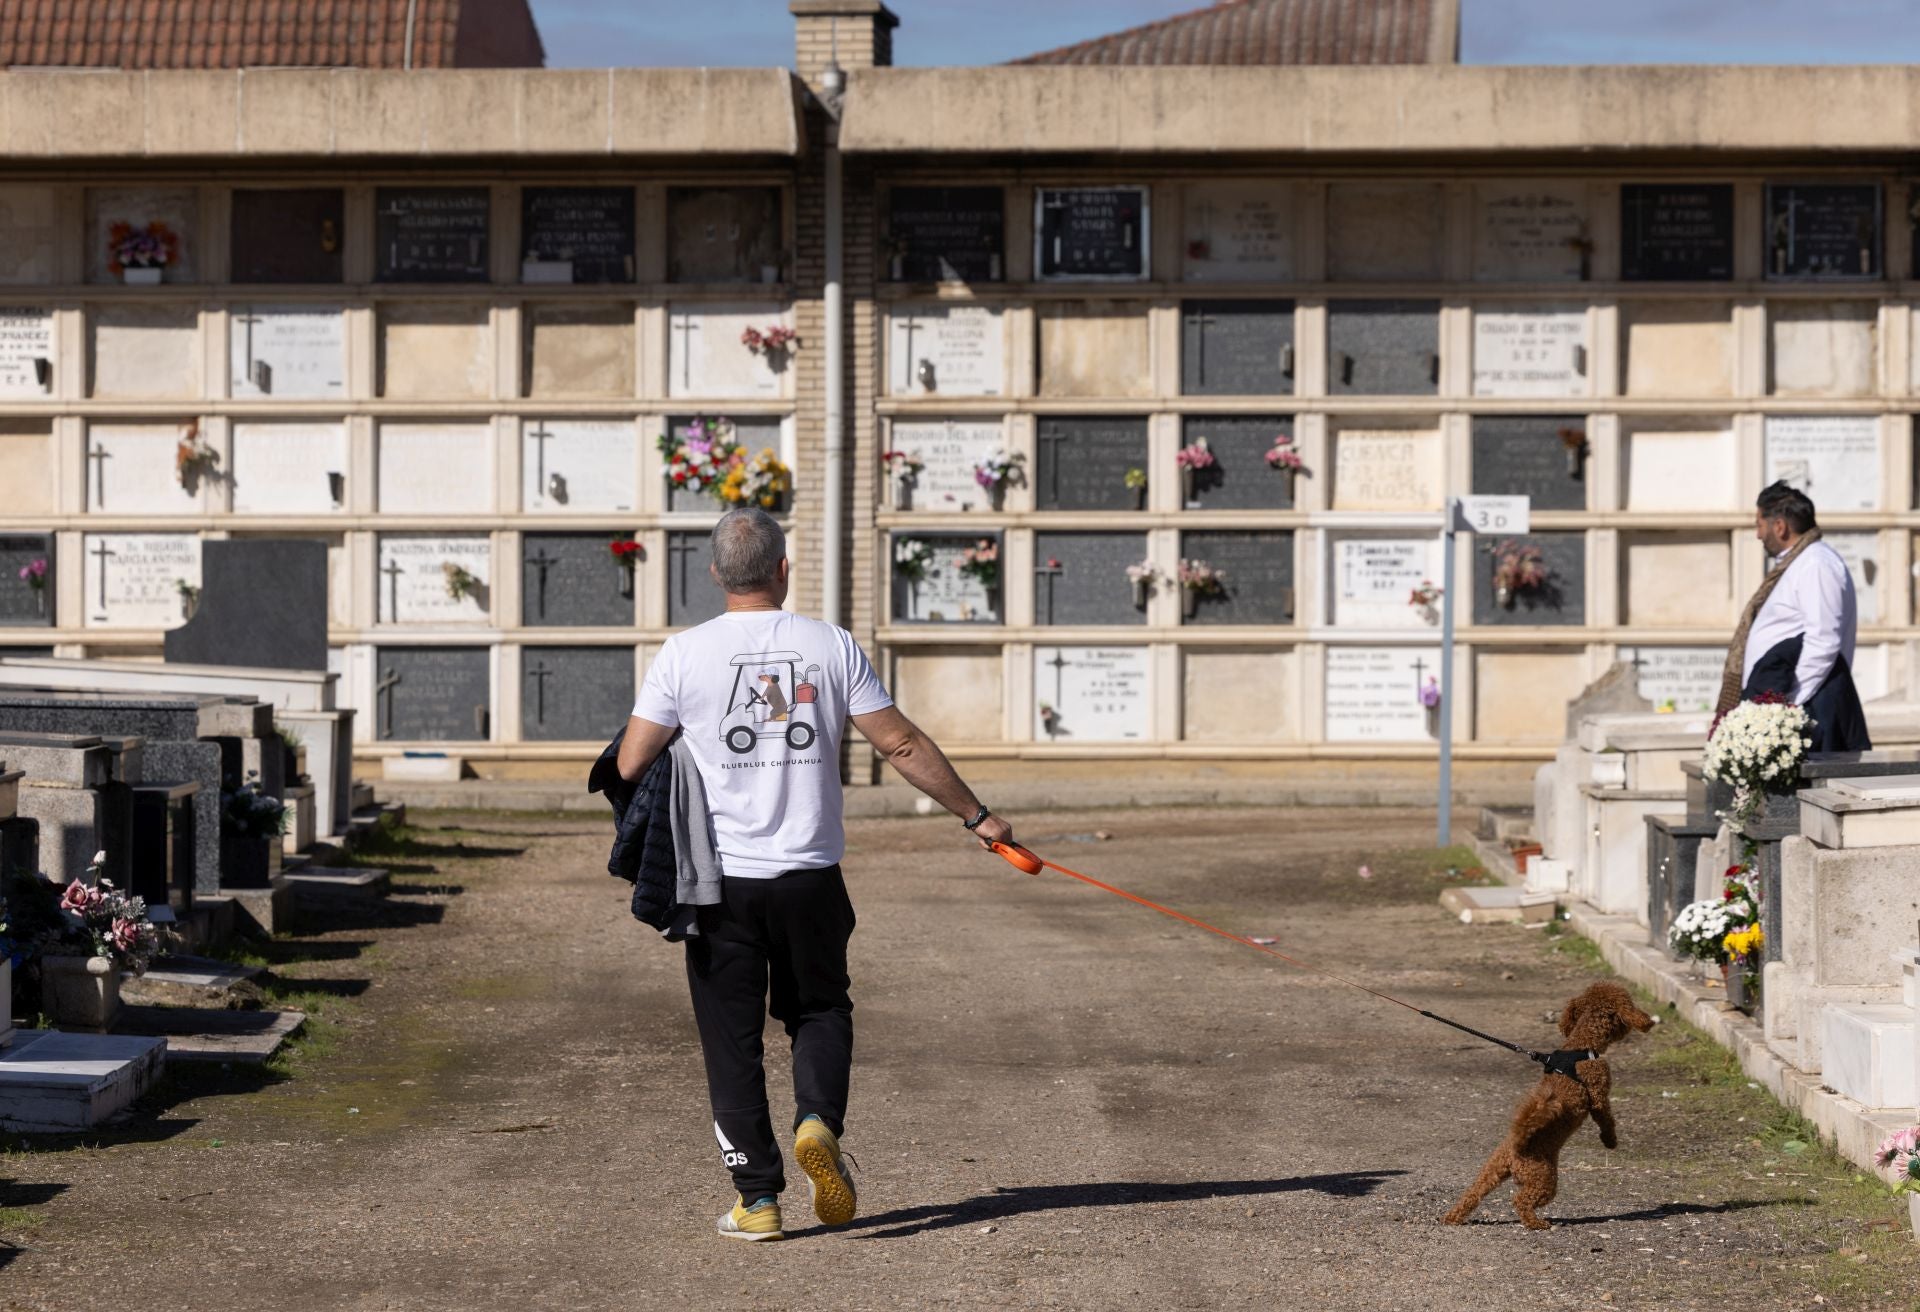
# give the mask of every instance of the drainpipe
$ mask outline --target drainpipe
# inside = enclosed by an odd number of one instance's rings
[[[414,62],[414,37],[418,0],[408,0],[405,18],[403,69],[412,70]]]
[[[824,287],[823,291],[825,392],[825,480],[822,503],[823,541],[821,560],[823,573],[822,616],[829,623],[844,624],[842,575],[843,566],[845,418],[845,325],[843,308],[844,246],[842,158],[837,144],[838,121],[845,84],[845,73],[835,61],[821,73],[821,99],[828,116],[824,154]]]

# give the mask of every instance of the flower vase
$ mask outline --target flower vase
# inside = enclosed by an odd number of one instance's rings
[[[101,1031],[108,1029],[118,1017],[122,1008],[120,972],[106,956],[48,955],[40,959],[42,997],[41,1008],[56,1026]]]
[[[45,618],[47,613],[45,591],[44,587],[33,588],[34,593],[37,617]]]
[[[1752,984],[1753,978],[1743,957],[1731,964],[1726,973],[1727,1001],[1742,1012],[1752,1013],[1756,999]]]
[[[1566,452],[1567,458],[1567,473],[1570,478],[1578,478],[1582,474],[1583,452],[1579,447],[1568,447]]]
[[[270,843],[266,838],[223,832],[220,842],[220,884],[222,888],[242,888],[261,889],[271,887]]]
[[[1920,1192],[1910,1192],[1907,1196],[1910,1224],[1915,1241],[1920,1244]]]
[[[1145,579],[1131,580],[1133,605],[1136,610],[1144,610],[1147,603],[1147,583]]]
[[[144,286],[159,285],[163,278],[163,269],[159,267],[125,267],[122,276],[124,285],[139,285]]]
[[[986,605],[993,622],[999,622],[1003,613],[1001,608],[1000,591],[998,584],[985,588]]]
[[[1182,609],[1183,619],[1190,620],[1194,619],[1197,613],[1200,594],[1197,588],[1188,587],[1183,590],[1183,600]]]
[[[988,488],[989,506],[995,512],[1000,512],[1004,510],[1005,504],[1005,483],[997,483]]]
[[[1437,740],[1439,736],[1439,707],[1437,703],[1425,707],[1426,728],[1429,735]]]
[[[1514,590],[1510,587],[1496,584],[1495,591],[1495,598],[1498,606],[1503,609],[1512,609],[1514,602]]]
[[[911,511],[913,507],[914,480],[906,477],[900,477],[895,480],[893,490],[893,510],[901,512]]]
[[[1194,500],[1195,485],[1195,471],[1191,466],[1181,468],[1182,505],[1184,506]]]
[[[1133,507],[1136,512],[1145,510],[1148,489],[1143,486],[1132,489],[1133,495]]]
[[[1299,470],[1295,468],[1288,468],[1283,471],[1286,484],[1287,503],[1289,507],[1297,509],[1298,505],[1297,485]]]
[[[630,564],[621,564],[617,565],[621,573],[622,577],[620,588],[620,597],[625,600],[633,600],[635,596],[636,567]]]

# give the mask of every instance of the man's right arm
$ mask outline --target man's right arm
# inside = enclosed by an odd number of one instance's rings
[[[977,797],[963,781],[938,746],[893,705],[872,712],[851,717],[852,723],[908,782],[963,821],[971,820],[981,807]],[[972,831],[984,842],[1012,842],[1012,826],[998,816],[990,815]]]
[[[636,715],[631,716],[617,755],[617,767],[622,778],[629,782],[637,782],[667,746],[675,733],[675,728],[661,725]]]

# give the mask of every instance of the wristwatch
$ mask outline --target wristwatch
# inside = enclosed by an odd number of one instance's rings
[[[971,820],[963,822],[963,827],[970,832],[974,830],[990,816],[990,810],[985,805],[981,805]]]

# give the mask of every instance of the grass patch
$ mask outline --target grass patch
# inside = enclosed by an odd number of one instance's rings
[[[0,1234],[14,1234],[34,1229],[44,1224],[46,1218],[43,1213],[33,1208],[9,1206],[0,1206]]]
[[[1298,891],[1312,900],[1353,905],[1436,900],[1443,889],[1458,886],[1488,886],[1498,883],[1468,847],[1456,845],[1450,847],[1397,849],[1369,856],[1364,863],[1323,872]]]
[[[1571,930],[1564,920],[1556,919],[1546,926],[1543,943],[1548,956],[1556,962],[1568,964],[1596,975],[1609,975],[1613,973],[1598,945]]]

